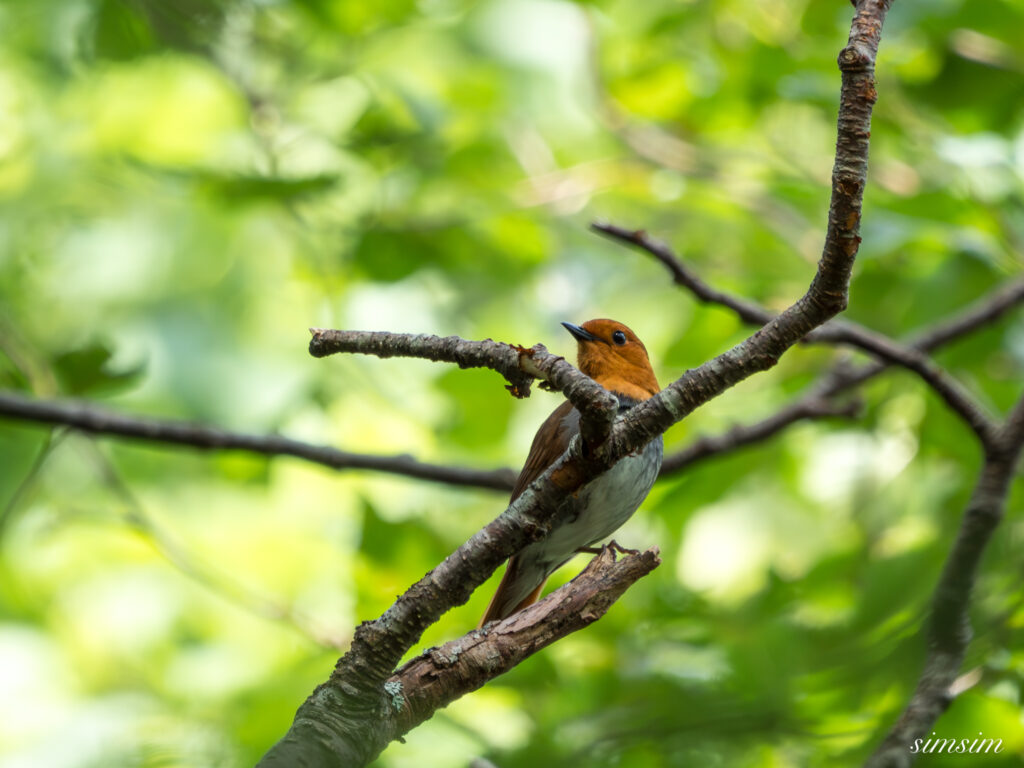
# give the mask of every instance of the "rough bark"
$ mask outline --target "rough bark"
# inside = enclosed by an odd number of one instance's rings
[[[300,708],[291,730],[261,761],[262,766],[305,765],[365,765],[387,745],[376,728],[383,687],[400,658],[445,611],[464,602],[503,560],[558,522],[558,502],[703,404],[744,378],[771,367],[786,350],[846,307],[850,275],[858,248],[861,201],[866,179],[871,109],[876,97],[873,66],[888,0],[860,0],[848,44],[838,56],[842,77],[837,146],[828,226],[822,257],[811,285],[803,297],[741,344],[682,377],[650,400],[635,407],[612,425],[604,440],[598,428],[583,447],[577,442],[504,512],[407,591],[378,620],[363,623],[356,631],[350,651],[339,661],[332,676]],[[496,368],[507,378],[513,390],[520,389],[521,348],[495,349],[495,343],[442,340],[444,344],[393,334],[363,334],[344,338],[344,351],[387,356],[400,354]],[[570,384],[583,374],[563,371]],[[574,402],[587,419],[587,401]],[[325,335],[314,331],[314,342]],[[445,358],[434,357],[441,348]]]

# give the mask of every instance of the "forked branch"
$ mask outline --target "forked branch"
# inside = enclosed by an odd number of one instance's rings
[[[381,727],[388,730],[388,740],[394,740],[431,717],[436,710],[477,689],[493,678],[508,671],[533,654],[554,642],[597,621],[630,586],[660,564],[657,548],[616,560],[613,548],[605,547],[580,574],[539,602],[508,618],[427,651],[400,668],[386,683]]]
[[[888,0],[859,0],[848,43],[838,58],[842,76],[837,146],[828,229],[819,268],[805,296],[741,344],[687,374],[613,424],[607,438],[583,454],[575,444],[498,517],[403,594],[378,620],[363,623],[356,631],[351,648],[339,662],[330,678],[302,705],[291,730],[261,761],[261,766],[365,765],[388,743],[376,727],[383,688],[401,657],[444,612],[464,602],[504,559],[560,522],[560,501],[695,409],[737,382],[774,365],[785,351],[846,307],[850,275],[859,244],[860,209],[866,178],[871,109],[875,99],[874,62]],[[395,346],[384,351],[389,355],[419,341],[395,339]],[[575,403],[587,419],[587,403]]]
[[[900,366],[916,374],[935,391],[978,437],[985,447],[995,438],[995,423],[979,402],[953,377],[945,371],[921,349],[904,345],[880,333],[850,321],[832,320],[807,334],[802,341],[810,343],[841,344],[860,349],[886,364]],[[762,325],[776,317],[771,311],[747,299],[730,295],[707,284],[666,245],[642,231],[635,231],[605,223],[593,223],[591,229],[619,242],[630,244],[652,255],[667,267],[677,284],[687,289],[702,302],[715,304],[728,308],[747,324]]]

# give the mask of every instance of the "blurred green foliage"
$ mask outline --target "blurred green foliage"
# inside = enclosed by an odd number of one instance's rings
[[[848,33],[850,4],[801,1],[441,0],[10,0],[0,3],[0,386],[44,396],[86,396],[116,408],[431,460],[480,466],[519,465],[554,396],[512,401],[495,375],[406,360],[312,359],[305,352],[308,325],[427,332],[574,348],[557,321],[609,316],[628,322],[646,341],[663,383],[727,348],[747,332],[727,311],[695,305],[651,260],[587,233],[595,217],[656,232],[714,284],[782,308],[806,287],[823,238],[839,79],[834,60]],[[628,592],[607,617],[439,714],[380,758],[382,768],[461,766],[482,755],[503,768],[538,765],[766,767],[856,765],[882,736],[912,690],[925,648],[920,624],[980,461],[964,427],[912,376],[893,372],[869,384],[859,422],[803,424],[768,444],[714,460],[661,484],[618,540],[662,549],[665,565]],[[504,507],[502,496],[370,474],[334,473],[298,462],[145,447],[6,422],[0,425],[0,767],[249,766],[285,731],[298,704],[329,672],[350,632]],[[935,321],[1022,271],[1024,150],[1024,5],[1014,0],[898,0],[883,34],[862,247],[848,316],[896,336]],[[1002,737],[1006,750],[985,766],[1021,765],[1024,614],[1020,482],[977,587],[969,668],[983,676],[935,726],[940,737]],[[808,384],[838,353],[802,347],[670,431],[669,446],[768,414]],[[941,352],[938,358],[993,410],[1006,411],[1024,380],[1024,321],[1018,313]],[[474,626],[493,584],[428,632],[425,644],[439,643]],[[962,758],[930,756],[921,766],[964,765]]]

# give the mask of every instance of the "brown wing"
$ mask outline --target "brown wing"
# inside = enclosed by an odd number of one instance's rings
[[[552,412],[538,430],[526,460],[512,492],[510,502],[514,500],[557,459],[563,454],[572,438],[579,431],[579,414],[567,400]],[[519,556],[513,555],[509,560],[504,576],[481,621],[479,627],[493,620],[504,618],[537,600],[546,578],[543,574],[538,574],[520,562]],[[523,600],[513,596],[522,594],[525,588],[528,592]],[[520,582],[524,579],[529,582],[525,587]]]
[[[543,423],[536,434],[525,462],[511,494],[510,503],[516,499],[527,487],[561,456],[568,447],[569,443],[579,430],[579,415],[570,402],[566,401],[552,412]]]

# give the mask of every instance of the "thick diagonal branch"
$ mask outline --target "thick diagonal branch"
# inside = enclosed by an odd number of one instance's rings
[[[888,0],[866,0],[858,3],[849,42],[838,57],[842,76],[837,142],[828,225],[822,256],[812,284],[803,297],[728,352],[688,372],[657,395],[632,409],[614,428],[607,444],[608,455],[623,455],[638,448],[707,401],[750,375],[773,367],[784,352],[847,306],[850,273],[859,245],[860,212],[866,178],[871,109],[876,98],[874,64],[882,22],[889,6]]]
[[[842,76],[837,146],[828,229],[819,268],[805,296],[741,344],[682,377],[657,396],[637,406],[613,425],[608,439],[585,455],[574,445],[503,513],[402,595],[379,619],[362,624],[355,633],[351,649],[339,662],[331,678],[303,704],[289,733],[263,758],[262,766],[365,764],[385,746],[373,736],[372,727],[379,715],[380,691],[401,657],[443,613],[462,602],[503,560],[558,522],[560,501],[618,461],[733,384],[776,363],[779,356],[809,332],[845,308],[850,277],[859,242],[860,209],[866,177],[871,108],[875,100],[874,62],[888,0],[859,0],[848,44],[838,57]]]

